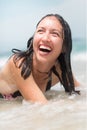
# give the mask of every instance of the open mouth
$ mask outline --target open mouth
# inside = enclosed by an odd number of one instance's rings
[[[52,49],[50,47],[42,45],[40,45],[39,50],[43,52],[47,52],[47,53],[51,52]]]

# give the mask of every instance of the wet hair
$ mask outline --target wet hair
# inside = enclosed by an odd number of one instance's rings
[[[51,17],[53,16],[59,21],[63,28],[64,37],[63,40],[63,45],[61,54],[58,56],[57,61],[60,66],[61,74],[61,76],[57,70],[56,66],[54,65],[51,70],[58,78],[63,86],[66,92],[69,92],[71,95],[74,91],[75,92],[79,94],[79,91],[75,91],[75,87],[74,82],[72,71],[70,58],[72,49],[72,40],[71,31],[69,25],[63,18],[63,17],[57,14],[49,14],[45,16],[38,22],[38,23],[36,27],[37,27],[42,20],[47,17]],[[15,53],[14,58],[14,62],[17,67],[21,68],[21,75],[25,80],[30,74],[32,69],[32,65],[33,49],[33,36],[28,40],[27,45],[27,49],[26,51],[22,51],[17,49],[12,49],[13,53]],[[51,85],[51,80],[50,80],[47,85],[47,90],[50,89]],[[22,59],[22,61],[19,66],[17,66],[17,62],[21,59]]]

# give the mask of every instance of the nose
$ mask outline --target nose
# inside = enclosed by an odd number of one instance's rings
[[[50,42],[50,36],[49,32],[45,32],[42,38],[42,41],[46,42]]]

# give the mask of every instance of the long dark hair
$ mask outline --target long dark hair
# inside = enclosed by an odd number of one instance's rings
[[[37,27],[40,22],[45,18],[48,17],[55,16],[61,24],[63,28],[64,35],[63,46],[62,51],[57,60],[58,64],[60,64],[61,76],[57,70],[55,65],[53,66],[51,71],[57,76],[61,83],[64,87],[66,92],[69,92],[70,94],[74,92],[80,93],[78,92],[80,91],[75,91],[75,87],[73,77],[71,66],[70,55],[71,55],[72,47],[72,39],[71,32],[70,28],[68,24],[60,15],[56,14],[49,14],[45,16],[38,22],[38,23],[36,27]],[[21,68],[21,74],[24,79],[25,79],[30,75],[32,68],[32,64],[33,48],[33,36],[28,40],[27,45],[27,49],[26,51],[22,51],[17,49],[13,49],[12,52],[15,53],[14,58],[14,62],[17,67]],[[19,61],[22,57],[23,59],[19,66],[16,65],[17,61]],[[48,86],[47,90],[48,89],[51,87],[51,83],[49,81]]]

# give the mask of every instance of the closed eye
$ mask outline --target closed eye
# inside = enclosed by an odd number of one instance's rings
[[[41,30],[37,30],[37,32],[43,32],[43,30],[39,29]]]
[[[36,32],[43,33],[44,31],[44,29],[40,28],[36,30],[38,31]]]
[[[61,35],[57,32],[52,32],[51,34],[55,37],[61,37]]]
[[[58,36],[60,35],[56,32],[51,33],[54,35],[52,36]]]

